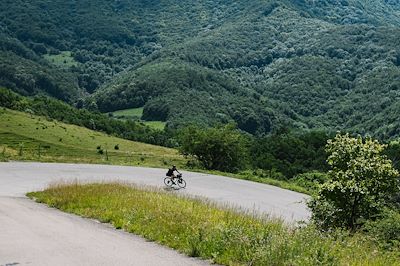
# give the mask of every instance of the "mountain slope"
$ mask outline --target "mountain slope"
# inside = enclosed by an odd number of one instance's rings
[[[400,32],[394,21],[392,26],[387,26],[385,19],[380,26],[361,24],[332,23],[310,16],[304,17],[303,12],[284,5],[271,5],[268,10],[259,10],[246,15],[238,22],[225,24],[217,29],[199,35],[183,43],[168,47],[159,52],[156,58],[146,65],[179,57],[177,64],[186,64],[199,65],[208,71],[213,70],[225,79],[227,84],[234,81],[238,84],[238,90],[244,93],[252,105],[270,110],[268,120],[291,123],[301,128],[328,128],[334,130],[349,129],[362,133],[373,133],[382,138],[398,135],[382,129],[380,125],[385,123],[385,119],[374,119],[368,129],[364,128],[366,121],[372,119],[371,113],[365,111],[373,109],[376,114],[382,112],[396,102],[396,98],[389,91],[398,90],[399,82],[396,77],[399,73],[399,42]],[[113,99],[112,103],[103,104],[103,99],[109,99],[114,95],[120,95],[119,99],[126,98],[121,96],[133,92],[135,87],[130,85],[141,79],[151,83],[151,78],[143,79],[135,75],[139,70],[129,73],[115,85],[107,87],[106,92],[101,92],[98,103],[101,108],[126,108],[119,105],[118,99]],[[160,89],[151,95],[158,97],[159,107],[170,102],[170,98],[177,99],[168,90]],[[254,122],[252,126],[241,126],[241,118],[219,108],[218,113],[233,119],[245,130],[254,133],[252,129],[261,123]],[[386,106],[365,98],[365,87],[369,87],[371,98],[386,99]],[[184,106],[184,113],[194,109],[192,101]],[[257,121],[260,112],[248,111],[253,114],[249,120]],[[379,74],[386,70],[390,68],[391,74],[388,78]],[[172,112],[168,119],[174,121],[178,120],[174,114],[180,110]],[[144,107],[156,109],[151,101]],[[246,104],[235,95],[239,106]],[[160,80],[158,68],[154,73],[155,78]],[[353,104],[353,99],[359,99],[357,103]],[[222,93],[218,88],[213,91]],[[168,87],[176,91],[172,85]],[[378,88],[372,89],[378,84]]]
[[[156,1],[122,0],[111,2],[103,0],[71,2],[41,0],[33,3],[6,0],[1,3],[0,33],[8,37],[7,41],[18,43],[18,51],[0,41],[2,53],[0,63],[11,66],[0,80],[1,84],[26,93],[41,91],[73,103],[82,97],[84,105],[106,112],[135,107],[144,107],[144,118],[150,120],[166,120],[171,128],[190,123],[208,125],[235,121],[242,130],[260,135],[284,124],[304,129],[319,128],[334,130],[346,129],[383,138],[398,137],[396,120],[387,121],[387,114],[396,109],[400,84],[399,76],[400,72],[400,3],[396,1],[373,0],[369,1],[352,0],[330,1],[293,0],[279,1],[260,0],[250,1]],[[16,75],[18,66],[25,64],[26,59],[36,66],[65,74],[63,79],[50,79],[60,74],[46,72],[48,83],[39,83],[33,65],[21,75]],[[69,67],[61,67],[46,59],[60,51],[70,51],[75,64]],[[29,79],[34,89],[29,90],[22,86]],[[23,59],[9,60],[14,57]]]

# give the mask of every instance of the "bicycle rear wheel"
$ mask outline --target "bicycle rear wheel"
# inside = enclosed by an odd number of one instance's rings
[[[173,182],[171,178],[170,177],[166,177],[164,180],[165,185],[171,187],[173,184]]]
[[[180,188],[185,188],[186,187],[186,183],[185,180],[184,180],[181,178],[177,180],[177,183]]]

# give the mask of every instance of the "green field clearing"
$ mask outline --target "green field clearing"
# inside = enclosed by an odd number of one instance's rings
[[[140,119],[143,113],[143,108],[130,108],[132,109],[128,109],[120,110],[112,112],[113,115],[118,118],[136,118]]]
[[[1,160],[27,160],[44,161],[67,162],[100,163],[127,165],[136,165],[156,167],[162,167],[173,164],[182,166],[187,162],[176,150],[117,138],[81,127],[66,124],[56,121],[49,121],[44,118],[6,109],[0,109],[0,156]],[[115,149],[117,145],[119,149]]]
[[[160,121],[148,121],[140,120],[142,116],[143,112],[143,108],[130,108],[132,109],[128,109],[120,110],[112,112],[113,116],[114,117],[120,119],[131,119],[138,120],[144,124],[154,129],[159,130],[164,130],[165,126],[166,126],[166,122]]]
[[[145,189],[117,183],[105,184],[89,184],[81,185],[77,183],[55,185],[42,192],[29,193],[28,196],[56,208],[85,217],[96,219],[105,223],[111,223],[115,228],[141,235],[148,239],[173,248],[190,256],[209,259],[218,264],[231,265],[400,265],[400,257],[398,252],[390,252],[379,246],[366,236],[362,234],[350,234],[343,232],[322,233],[313,227],[303,225],[300,229],[285,225],[279,220],[263,217],[233,209],[225,208],[204,200],[185,197],[157,189],[149,188]]]
[[[166,126],[166,122],[158,121],[142,121],[142,123],[154,129],[159,130],[164,130],[165,126]]]
[[[67,68],[78,65],[78,62],[74,60],[70,51],[62,51],[61,53],[56,55],[52,55],[48,54],[44,55],[44,58],[48,61],[55,65],[60,67]]]

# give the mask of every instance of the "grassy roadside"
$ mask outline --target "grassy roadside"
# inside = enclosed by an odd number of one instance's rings
[[[216,263],[228,265],[400,265],[400,254],[382,250],[366,237],[358,234],[350,236],[342,232],[336,232],[329,235],[321,233],[311,226],[307,226],[300,228],[292,228],[285,225],[280,221],[238,212],[232,209],[222,208],[212,203],[197,199],[185,198],[172,193],[151,189],[142,189],[128,185],[114,183],[112,184],[88,184],[84,185],[74,184],[54,186],[42,192],[29,193],[28,196],[48,205],[64,211],[110,223],[117,228],[121,228],[129,232],[141,235],[148,239],[170,247],[183,252],[187,255],[209,259]]]
[[[284,180],[279,180],[267,177],[260,177],[255,174],[251,173],[251,171],[246,171],[238,173],[229,173],[217,171],[200,169],[201,168],[197,168],[195,169],[189,169],[191,170],[207,174],[211,174],[218,175],[240,179],[265,184],[274,186],[293,191],[309,195],[310,195],[314,192],[310,189],[308,189],[292,182]]]

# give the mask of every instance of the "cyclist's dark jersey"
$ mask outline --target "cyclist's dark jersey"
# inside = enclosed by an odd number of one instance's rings
[[[170,176],[174,176],[173,175],[174,170],[172,169],[168,169],[168,171],[166,175],[170,177]]]

